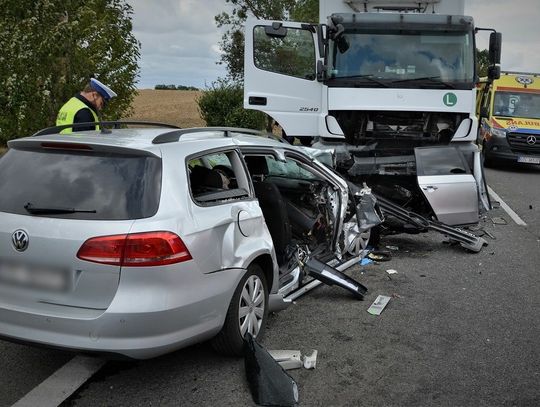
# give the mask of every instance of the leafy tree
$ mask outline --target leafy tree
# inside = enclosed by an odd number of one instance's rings
[[[135,90],[135,81],[138,75],[138,60],[140,56],[140,44],[133,35],[131,22],[132,8],[122,0],[42,0],[38,1],[0,0],[0,104],[2,108],[0,119],[0,145],[10,139],[29,135],[41,128],[54,125],[57,113],[62,104],[82,89],[93,75],[108,85],[118,94],[105,109],[103,118],[117,118],[129,113]]]
[[[266,115],[262,112],[251,110],[247,110],[243,108],[243,88],[238,84],[221,79],[211,84],[209,88],[197,99],[200,114],[208,126],[222,126],[239,127],[255,129],[264,129],[266,121]]]
[[[477,48],[476,53],[477,73],[479,77],[486,77],[488,73],[488,69],[490,65],[489,58],[489,52],[487,49],[481,50],[481,51]]]
[[[291,11],[290,16],[291,20],[295,21],[311,23],[318,23],[319,19],[319,0],[297,0],[295,5]]]
[[[287,16],[297,21],[316,23],[318,20],[318,0],[224,0],[233,6],[231,12],[224,12],[214,17],[218,27],[227,27],[227,31],[223,35],[220,44],[223,53],[218,63],[226,65],[228,73],[228,77],[234,81],[241,82],[243,79],[244,57],[244,31],[243,27],[246,20],[249,15],[253,16],[259,19],[274,20],[285,20]]]

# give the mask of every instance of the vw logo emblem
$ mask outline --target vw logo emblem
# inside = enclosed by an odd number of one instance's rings
[[[26,250],[28,248],[29,244],[29,238],[28,234],[24,231],[20,229],[13,232],[12,237],[12,242],[14,247],[17,251],[22,252]]]
[[[537,139],[536,138],[535,136],[531,135],[530,134],[527,138],[527,144],[532,145],[536,144]]]

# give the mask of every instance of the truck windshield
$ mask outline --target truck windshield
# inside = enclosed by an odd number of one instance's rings
[[[329,56],[329,86],[333,83],[337,85],[345,79],[354,80],[356,85],[373,87],[377,86],[373,79],[392,87],[435,87],[446,84],[452,84],[457,88],[470,88],[473,82],[474,68],[474,45],[472,32],[452,31],[382,31],[370,32],[348,29],[339,41],[330,43]]]
[[[498,116],[526,118],[540,119],[540,93],[511,92],[505,91],[496,91],[495,93],[493,105],[493,115]]]

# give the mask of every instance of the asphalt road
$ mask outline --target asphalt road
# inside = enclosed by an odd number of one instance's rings
[[[516,225],[502,209],[494,209],[480,224],[496,238],[485,237],[490,245],[477,254],[468,253],[459,247],[444,243],[442,236],[432,233],[414,236],[404,235],[383,238],[382,245],[398,246],[391,261],[362,267],[356,266],[348,272],[370,289],[365,301],[357,301],[341,288],[321,286],[301,298],[290,308],[270,318],[264,344],[269,349],[318,350],[317,369],[289,371],[299,385],[300,406],[540,406],[540,168],[507,167],[487,170],[488,182],[498,195],[527,223],[526,227]],[[178,405],[187,406],[254,406],[245,377],[243,360],[217,356],[205,343],[152,360],[132,363],[110,362],[63,404],[67,406],[113,405],[118,406]],[[73,356],[68,353],[0,341],[0,406],[10,406]],[[365,311],[379,294],[394,296],[380,316],[372,316]],[[507,225],[494,224],[492,219],[505,218]],[[388,277],[386,269],[396,269],[398,273]]]

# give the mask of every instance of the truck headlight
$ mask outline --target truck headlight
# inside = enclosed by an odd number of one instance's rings
[[[491,132],[492,136],[499,137],[506,137],[506,131],[503,129],[491,128]]]

